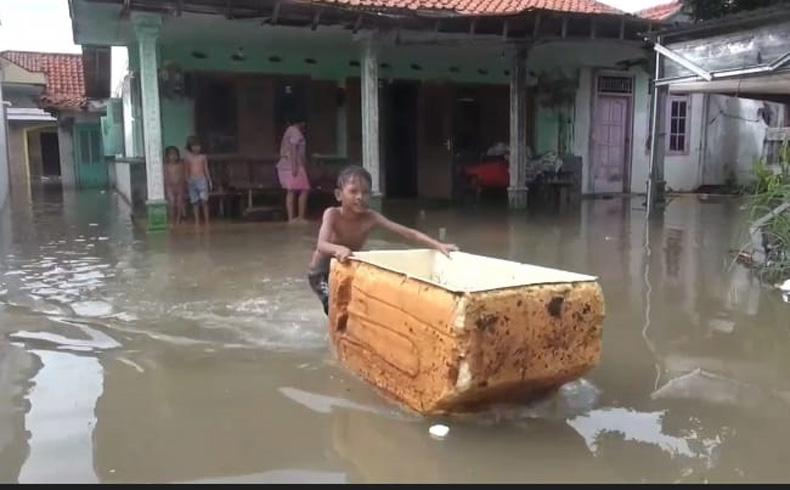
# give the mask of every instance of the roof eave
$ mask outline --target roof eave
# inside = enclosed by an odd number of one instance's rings
[[[654,41],[660,37],[665,41],[674,37],[699,38],[717,34],[731,30],[735,30],[746,25],[765,23],[772,24],[781,22],[790,19],[790,4],[783,4],[765,8],[754,10],[697,23],[653,31],[643,35],[648,39]]]

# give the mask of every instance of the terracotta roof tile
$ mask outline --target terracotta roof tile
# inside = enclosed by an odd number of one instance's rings
[[[622,11],[593,0],[319,0],[320,2],[356,7],[419,10],[439,10],[452,11],[459,14],[476,15],[496,15],[515,14],[533,10],[546,10],[559,12],[596,14],[625,15]]]
[[[684,4],[679,0],[674,0],[667,3],[658,5],[635,13],[635,15],[644,19],[657,22],[661,22],[666,20],[673,16],[682,10]]]
[[[0,52],[0,56],[17,65],[31,72],[43,73],[47,79],[47,84],[41,100],[43,108],[77,110],[83,108],[87,102],[83,72],[82,55],[78,54],[45,53],[35,52],[5,51]]]

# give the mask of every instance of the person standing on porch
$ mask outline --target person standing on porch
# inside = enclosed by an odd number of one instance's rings
[[[180,156],[179,150],[174,146],[168,146],[165,151],[165,192],[168,205],[169,217],[171,225],[179,225],[184,213],[184,203],[186,192],[186,182],[183,162]]]
[[[307,165],[305,132],[306,122],[297,119],[290,124],[284,133],[281,142],[279,161],[277,165],[278,177],[281,185],[286,191],[286,207],[289,223],[303,223],[307,221],[305,216],[310,185],[306,169]],[[298,214],[295,205],[298,198]]]
[[[200,224],[200,207],[203,210],[204,222],[208,226],[209,220],[208,203],[209,195],[209,191],[212,186],[208,165],[207,156],[203,154],[200,142],[196,136],[190,136],[187,140],[184,160],[186,164],[188,190],[190,202],[193,208],[196,226]]]

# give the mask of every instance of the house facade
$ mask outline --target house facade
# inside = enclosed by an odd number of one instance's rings
[[[29,196],[33,186],[42,183],[54,183],[67,187],[100,187],[107,184],[106,171],[101,152],[101,136],[98,126],[103,107],[86,98],[83,70],[82,55],[8,51],[0,53],[0,68],[3,74],[3,100],[5,104],[7,130],[8,172],[11,194]]]
[[[532,158],[550,151],[582,158],[581,189],[586,195],[644,191],[649,159],[650,70],[642,35],[651,22],[592,1],[447,2],[440,5],[421,1],[365,2],[353,5],[330,0],[308,3],[284,1],[182,2],[70,0],[76,42],[84,45],[128,47],[129,73],[117,113],[123,115],[113,173],[123,179],[137,166],[145,166],[145,199],[150,209],[162,209],[162,150],[169,145],[182,148],[189,133],[201,137],[214,167],[220,168],[229,187],[264,186],[278,157],[279,139],[290,117],[307,118],[309,151],[316,168],[362,163],[374,177],[374,194],[389,197],[451,199],[456,191],[458,168],[499,143],[509,145],[510,206],[524,208]],[[128,193],[135,184],[122,181],[115,186]]]
[[[738,91],[737,83],[727,90],[701,90],[695,86],[676,84],[662,101],[663,173],[667,191],[687,192],[748,184],[753,178],[753,166],[761,158],[766,136],[772,129],[786,126],[788,112],[782,100],[772,100]],[[663,29],[688,29],[692,27],[689,11],[680,0],[674,0],[637,13],[648,21],[660,23]],[[749,54],[742,54],[740,60],[735,53],[742,52],[745,45],[740,38],[712,39],[718,45],[732,42],[721,51],[723,58],[733,57],[733,63],[752,63]],[[692,58],[697,55],[692,50],[700,48],[692,43],[680,43],[668,45]],[[677,73],[678,66],[669,60],[668,73]]]

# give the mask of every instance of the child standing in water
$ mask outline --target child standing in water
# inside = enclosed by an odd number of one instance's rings
[[[171,146],[165,149],[165,187],[170,223],[176,225],[180,224],[181,218],[184,212],[185,186],[185,175],[182,161],[178,150],[175,146]]]
[[[375,211],[368,209],[372,180],[370,174],[362,167],[352,166],[344,169],[338,177],[335,197],[340,202],[340,206],[326,209],[323,216],[316,249],[309,267],[308,279],[312,290],[317,294],[323,305],[324,310],[328,315],[329,297],[328,277],[331,257],[343,262],[355,251],[361,250],[372,230],[379,227],[394,233],[409,241],[433,248],[449,256],[449,252],[458,250],[457,246],[439,242],[418,231],[393,222]]]
[[[209,223],[208,202],[209,194],[212,184],[208,167],[207,155],[201,153],[201,146],[197,136],[191,136],[187,139],[185,160],[187,173],[187,182],[190,201],[193,208],[195,220],[195,224],[199,225],[200,208],[202,207],[205,225]]]

